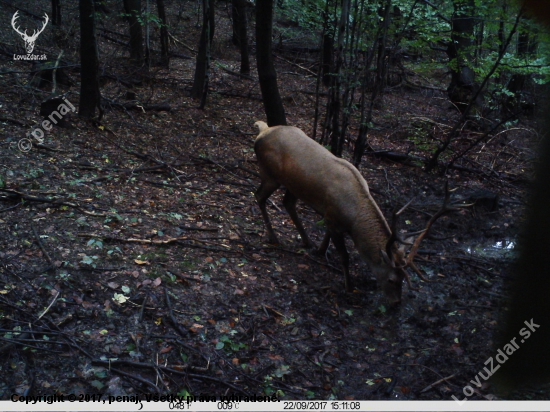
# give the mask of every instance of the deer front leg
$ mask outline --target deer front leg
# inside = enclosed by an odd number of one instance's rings
[[[289,214],[299,233],[302,239],[304,246],[307,248],[313,247],[313,243],[309,239],[297,214],[296,205],[298,198],[292,194],[289,190],[287,190],[283,199],[283,204],[285,208]]]

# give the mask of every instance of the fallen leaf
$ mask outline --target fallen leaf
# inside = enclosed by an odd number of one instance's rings
[[[110,352],[116,355],[118,355],[122,353],[122,349],[117,345],[112,345],[110,348]]]
[[[192,325],[194,326],[190,327],[190,331],[194,333],[198,333],[205,327],[202,325],[198,324],[194,324]]]
[[[119,304],[123,304],[130,299],[126,296],[122,294],[115,293],[113,297],[113,301],[114,301]]]
[[[161,349],[160,352],[162,354],[168,353],[172,351],[174,349],[173,346],[168,346],[168,347]]]

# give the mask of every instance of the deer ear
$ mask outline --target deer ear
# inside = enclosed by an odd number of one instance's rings
[[[387,252],[383,250],[380,250],[380,255],[383,261],[387,264],[393,267],[395,267],[395,263],[389,258]]]

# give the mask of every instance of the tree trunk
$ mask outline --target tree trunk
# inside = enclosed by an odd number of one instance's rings
[[[140,22],[141,10],[141,0],[124,0],[124,7],[128,17],[130,33],[130,59],[136,64],[141,64],[143,60],[143,42],[142,27]]]
[[[60,0],[52,0],[52,24],[56,26],[62,25],[61,24],[61,11]]]
[[[523,74],[517,73],[512,75],[506,87],[514,96],[507,96],[504,106],[504,109],[512,113],[518,113],[523,109],[520,107],[522,104],[522,99],[525,86],[530,77],[528,74]],[[536,44],[536,35],[533,35],[529,30],[520,30],[519,32],[516,52],[517,58],[525,61],[529,58],[535,48],[532,44]]]
[[[483,59],[484,54],[483,51],[485,27],[485,22],[482,20],[479,25],[479,27],[477,31],[476,30],[475,49],[475,58],[476,66],[479,66],[479,62]]]
[[[388,39],[388,34],[391,18],[390,14],[391,8],[391,0],[386,0],[385,7],[379,10],[379,14],[381,19],[379,32],[378,45],[378,53],[375,88],[378,88],[377,92],[380,93],[384,90],[387,82],[388,62],[389,58],[387,45]]]
[[[161,59],[160,63],[162,67],[169,68],[169,38],[168,33],[166,16],[164,4],[164,0],[157,0],[157,6],[159,19],[161,20],[160,36],[161,50]]]
[[[322,61],[321,72],[323,85],[327,87],[330,85],[333,65],[334,47],[334,40],[333,36],[329,33],[325,33],[323,36],[322,47]]]
[[[273,62],[272,53],[272,35],[273,13],[273,0],[258,0],[256,6],[256,34],[257,56],[257,67],[262,97],[267,118],[267,122],[269,126],[282,125],[286,125],[286,117],[277,82],[277,77]]]
[[[344,137],[340,125],[340,115],[342,105],[341,98],[341,94],[342,76],[341,71],[344,60],[344,42],[345,36],[349,23],[351,0],[343,0],[341,13],[338,27],[336,59],[331,90],[329,108],[329,116],[327,116],[328,124],[326,125],[330,127],[331,139],[331,152],[337,156],[341,156]]]
[[[240,72],[242,74],[250,74],[250,67],[248,47],[247,27],[248,23],[247,20],[246,7],[247,3],[246,0],[232,0],[233,37],[233,43],[240,48],[241,59]]]
[[[208,77],[209,71],[210,51],[211,39],[212,37],[210,33],[211,29],[211,19],[213,15],[210,9],[214,7],[214,0],[203,0],[203,21],[197,56],[193,87],[190,95],[194,98],[202,98],[201,107],[204,107],[205,102],[208,90]]]
[[[522,337],[519,351],[513,353],[495,376],[500,382],[505,390],[512,390],[521,385],[546,383],[550,378],[550,358],[547,351],[550,346],[550,328],[546,327],[536,328],[536,334],[524,336],[526,322],[533,327],[531,323],[546,324],[544,320],[550,312],[550,301],[548,294],[550,287],[550,262],[548,258],[550,251],[550,215],[547,208],[550,203],[550,107],[550,88],[546,85],[545,97],[546,107],[539,114],[539,120],[543,121],[539,128],[545,132],[541,139],[541,148],[536,152],[540,155],[531,189],[529,206],[527,210],[523,230],[524,237],[520,235],[518,248],[519,255],[514,266],[515,283],[512,288],[513,294],[512,300],[506,306],[510,309],[506,314],[506,327],[496,344],[501,348],[518,337],[518,331]],[[531,0],[526,0],[524,3],[536,17],[545,22],[547,27],[550,27],[550,3]]]
[[[499,24],[498,35],[499,52],[501,52],[503,47],[504,47],[505,41],[505,20],[508,14],[508,4],[505,2],[503,2],[501,11]]]
[[[103,112],[101,108],[101,96],[99,86],[99,62],[95,31],[95,10],[93,0],[80,0],[79,3],[81,38],[80,45],[81,69],[81,84],[79,110],[79,115],[86,118],[93,118],[95,114],[95,109],[99,108],[99,118],[101,119]]]
[[[238,6],[239,0],[232,0],[231,10],[232,32],[232,44],[236,46],[239,46],[239,33],[238,35],[239,29],[238,30],[239,21],[239,13]]]
[[[447,90],[449,98],[458,108],[462,113],[467,108],[472,97],[476,94],[478,87],[475,81],[475,74],[472,68],[473,64],[474,38],[474,31],[475,23],[474,13],[475,7],[474,0],[454,0],[454,12],[451,23],[452,29],[451,38],[446,51],[450,62],[451,78],[451,82]],[[479,101],[474,104],[482,103]]]

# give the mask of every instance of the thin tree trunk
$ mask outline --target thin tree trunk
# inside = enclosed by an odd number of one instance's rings
[[[214,5],[214,0],[203,0],[203,21],[197,56],[193,87],[190,95],[194,98],[201,98],[201,106],[204,107],[208,90],[208,81],[210,57],[210,44],[211,36],[210,32],[211,28],[211,19],[213,15],[210,10]]]
[[[375,88],[377,88],[378,95],[385,89],[387,78],[388,62],[387,45],[390,22],[391,0],[386,0],[385,6],[382,14],[380,23],[381,27],[378,43],[378,55],[377,62],[376,81]]]
[[[531,76],[527,74],[516,73],[511,76],[506,88],[514,95],[510,96],[508,95],[504,104],[504,109],[509,112],[519,112],[518,108],[521,104],[524,89],[526,84],[530,77]],[[531,43],[533,39],[531,33],[527,30],[519,30],[516,53],[518,59],[522,59],[526,60],[530,57],[532,48]]]
[[[124,0],[124,5],[129,24],[130,36],[130,59],[136,64],[141,64],[143,60],[143,42],[142,27],[140,22],[141,10],[141,0]]]
[[[470,102],[473,95],[478,95],[478,86],[475,80],[475,73],[472,68],[474,45],[474,36],[475,20],[474,15],[475,5],[474,0],[454,0],[454,6],[455,10],[452,19],[452,24],[451,40],[448,45],[447,50],[447,54],[449,58],[451,74],[451,82],[447,90],[449,98],[454,105],[463,113]],[[481,104],[478,100],[474,105]]]
[[[317,127],[319,120],[320,85],[322,79],[324,86],[330,86],[330,79],[328,75],[331,69],[334,49],[332,36],[328,36],[329,25],[330,27],[329,18],[329,1],[326,0],[325,5],[325,9],[323,15],[323,30],[321,38],[322,50],[318,73],[316,81],[315,106],[313,130],[311,136],[316,141]],[[330,40],[331,45],[325,45],[325,42]]]
[[[60,0],[52,0],[52,24],[56,26],[62,25],[61,24],[61,11]]]
[[[338,29],[336,60],[334,74],[334,81],[332,89],[331,87],[330,107],[331,143],[331,152],[338,156],[342,155],[343,141],[342,131],[340,127],[340,113],[342,105],[341,98],[342,75],[341,72],[344,60],[344,45],[345,35],[349,22],[350,6],[351,0],[343,0]]]
[[[164,0],[157,0],[157,6],[159,18],[161,22],[160,32],[161,54],[161,61],[160,63],[162,67],[169,68],[169,40],[166,15],[165,11]]]
[[[101,96],[99,86],[99,62],[95,31],[95,10],[93,0],[80,0],[79,3],[81,38],[80,45],[81,69],[81,87],[80,92],[79,115],[86,118],[93,118],[97,107],[99,110],[99,119],[101,119],[103,113],[100,102]]]
[[[272,52],[272,35],[273,13],[273,0],[258,0],[256,7],[256,34],[257,56],[257,66],[261,92],[267,119],[268,126],[281,125],[286,125],[286,117],[277,82],[277,77],[273,61]]]
[[[243,74],[250,74],[250,64],[249,57],[247,28],[248,24],[247,20],[246,7],[247,3],[246,0],[232,0],[232,9],[233,31],[233,43],[239,47],[241,56],[240,73]]]

